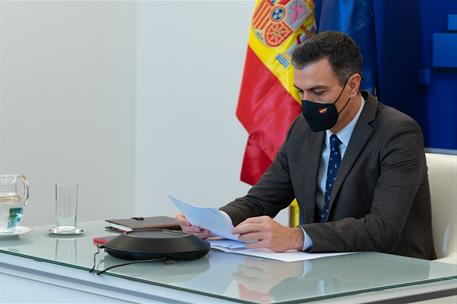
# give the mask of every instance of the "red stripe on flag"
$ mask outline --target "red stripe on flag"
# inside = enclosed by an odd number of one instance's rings
[[[260,21],[256,27],[256,28],[261,29],[263,29],[264,28],[266,24],[270,22],[270,11],[268,11],[266,17],[261,20]]]
[[[255,184],[260,178],[271,163],[284,140],[288,129],[291,123],[301,111],[299,105],[289,93],[285,89],[278,80],[264,65],[251,49],[248,47],[236,115],[249,134],[248,142],[246,147],[241,174],[241,180],[250,184]]]
[[[264,11],[265,7],[265,3],[263,1],[260,6],[256,9],[252,18],[252,23],[253,23],[259,18],[260,14]]]
[[[268,20],[268,16],[270,11],[270,7],[267,3],[267,5],[262,5],[261,9],[261,13],[260,11],[259,14],[252,22],[252,23],[254,27],[259,28],[259,23],[264,23],[265,20]]]

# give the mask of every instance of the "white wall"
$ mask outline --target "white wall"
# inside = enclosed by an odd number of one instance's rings
[[[137,68],[136,145],[136,191],[137,197],[136,214],[160,213],[173,215],[177,211],[166,199],[165,194],[169,193],[186,200],[206,206],[219,206],[246,192],[248,186],[238,181],[247,135],[235,116],[236,106],[247,44],[247,38],[253,5],[252,1],[152,1],[137,3]]]
[[[6,126],[6,121],[4,118],[5,105],[5,101],[6,87],[5,89],[6,81],[6,32],[7,28],[6,11],[6,1],[0,1],[0,172],[4,172],[6,164],[6,159],[4,142],[5,138]]]
[[[2,88],[1,101],[1,172],[20,172],[30,179],[31,199],[24,218],[25,225],[52,223],[54,219],[54,183],[61,181],[72,181],[80,183],[79,218],[85,220],[125,215],[133,212],[133,184],[135,73],[136,13],[134,2],[38,1],[3,1],[0,15],[2,51],[0,61],[3,73],[0,84]]]

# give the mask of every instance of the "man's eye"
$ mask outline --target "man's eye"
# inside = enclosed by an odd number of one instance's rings
[[[326,92],[322,91],[314,91],[314,94],[318,96],[320,96]]]

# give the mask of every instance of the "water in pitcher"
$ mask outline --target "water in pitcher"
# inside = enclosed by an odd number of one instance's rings
[[[23,215],[23,201],[20,195],[16,193],[0,193],[0,232],[4,232],[9,231],[17,226],[21,220]]]

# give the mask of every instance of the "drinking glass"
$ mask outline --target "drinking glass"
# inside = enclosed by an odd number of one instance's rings
[[[55,233],[69,234],[73,233],[78,230],[76,225],[77,219],[78,191],[78,183],[57,183],[55,187],[56,201],[56,226],[54,230]]]

